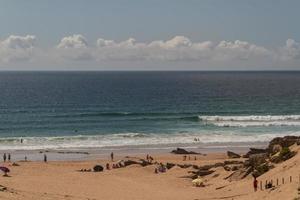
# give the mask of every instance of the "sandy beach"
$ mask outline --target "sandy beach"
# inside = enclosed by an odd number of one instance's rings
[[[224,180],[233,172],[224,170],[223,166],[214,168],[214,173],[203,177],[204,181],[205,187],[194,187],[192,183],[192,179],[186,177],[193,167],[183,168],[176,166],[172,168],[165,173],[154,173],[156,165],[150,165],[143,167],[139,165],[132,165],[122,168],[107,170],[100,172],[80,172],[79,169],[91,169],[94,165],[99,164],[103,166],[107,163],[114,164],[109,159],[109,155],[105,158],[88,160],[74,161],[50,161],[46,163],[39,161],[18,161],[19,166],[13,166],[12,163],[1,163],[2,166],[8,167],[11,171],[8,177],[0,177],[0,183],[1,187],[0,196],[0,200],[48,200],[65,199],[86,200],[99,199],[114,200],[118,199],[127,200],[138,200],[143,199],[147,200],[160,199],[171,200],[238,199],[292,199],[297,197],[297,192],[300,161],[300,156],[299,154],[284,162],[275,165],[275,167],[258,178],[258,182],[273,179],[274,182],[277,177],[280,181],[279,186],[267,190],[265,189],[254,192],[253,185],[253,177],[250,175],[243,179],[234,181]],[[206,155],[196,155],[197,160],[194,160],[194,155],[191,155],[191,160],[183,161],[183,156],[167,153],[161,154],[152,154],[155,161],[164,163],[189,164],[201,166],[214,163],[223,162],[228,159],[226,153],[210,153]],[[129,156],[145,158],[146,155],[137,154]],[[125,159],[124,156],[115,155],[115,160]],[[298,151],[299,146],[292,146],[293,150]],[[285,184],[280,183],[283,176],[285,179]],[[293,175],[293,179],[290,183],[289,177]],[[242,158],[238,159],[230,159],[239,161],[245,159]]]

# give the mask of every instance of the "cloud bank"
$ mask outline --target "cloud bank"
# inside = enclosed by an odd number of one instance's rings
[[[158,40],[147,42],[140,42],[133,38],[118,42],[110,39],[99,38],[95,41],[89,42],[87,38],[79,34],[76,34],[64,37],[56,44],[48,48],[42,48],[38,46],[38,42],[36,36],[32,35],[20,36],[12,35],[0,41],[0,64],[17,63],[21,64],[27,62],[35,64],[47,63],[48,64],[59,64],[63,65],[67,63],[77,64],[90,63],[95,65],[99,65],[103,62],[124,62],[129,63],[140,62],[161,62],[159,63],[182,62],[205,63],[212,66],[221,64],[226,65],[235,62],[250,65],[260,65],[264,63],[276,63],[280,65],[287,63],[297,63],[300,59],[300,44],[293,39],[287,39],[285,45],[274,48],[268,48],[263,46],[240,40],[215,42],[211,41],[193,42],[188,37],[182,36],[176,36],[168,40]]]

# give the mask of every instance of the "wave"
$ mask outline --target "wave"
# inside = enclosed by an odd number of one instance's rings
[[[216,126],[225,127],[241,127],[262,126],[300,126],[300,115],[252,115],[248,116],[199,116],[199,119],[204,122],[208,124],[212,124]]]
[[[204,131],[196,133],[183,133],[165,134],[143,133],[124,133],[101,135],[84,135],[68,136],[46,137],[22,137],[24,143],[21,143],[21,137],[12,137],[0,138],[0,150],[29,150],[52,149],[79,149],[94,148],[105,149],[123,147],[138,148],[141,146],[145,146],[149,147],[154,146],[164,147],[168,146],[177,147],[182,145],[193,146],[197,147],[202,146],[202,147],[211,145],[220,146],[227,144],[234,146],[234,144],[247,143],[267,142],[275,137],[287,135],[300,135],[300,131],[296,132],[288,131],[281,133],[257,133],[229,132],[224,130],[222,131],[216,131],[210,132]],[[195,142],[195,138],[199,139],[200,141]]]

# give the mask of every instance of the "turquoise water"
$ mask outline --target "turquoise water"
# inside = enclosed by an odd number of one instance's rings
[[[267,141],[276,136],[291,134],[300,135],[300,72],[295,72],[0,72],[0,149],[82,148],[99,147],[149,145],[167,145],[180,143],[187,144],[208,144],[221,145],[226,143],[261,142]],[[201,141],[195,142],[195,137]],[[21,137],[24,142],[20,144]]]

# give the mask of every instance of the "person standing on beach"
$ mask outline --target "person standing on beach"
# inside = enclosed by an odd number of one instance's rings
[[[111,160],[113,163],[114,159],[114,153],[112,151],[110,157],[111,155]]]
[[[11,159],[11,154],[9,152],[8,156],[8,160],[10,163]]]
[[[4,153],[3,156],[3,161],[6,162],[6,153]]]
[[[254,178],[253,185],[255,193],[257,191],[258,183],[257,179],[256,178],[255,176]]]
[[[47,156],[48,155],[44,154],[44,160],[45,164],[47,161]]]

